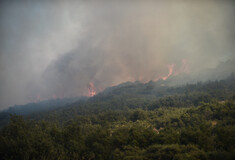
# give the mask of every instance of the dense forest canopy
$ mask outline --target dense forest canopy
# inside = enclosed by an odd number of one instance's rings
[[[0,156],[3,159],[58,159],[117,160],[154,160],[158,159],[163,160],[203,159],[207,160],[226,159],[234,159],[235,131],[235,77],[232,73],[228,78],[218,81],[199,82],[195,84],[187,84],[182,86],[170,87],[157,82],[142,83],[138,82],[132,83],[130,82],[109,88],[89,99],[81,99],[63,106],[53,107],[49,110],[36,111],[23,116],[19,115],[11,115],[10,120],[6,125],[7,119],[2,124],[2,128],[0,134]]]

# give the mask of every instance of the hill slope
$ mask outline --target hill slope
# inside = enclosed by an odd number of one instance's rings
[[[232,75],[224,80],[193,84],[176,87],[170,87],[162,85],[162,82],[150,82],[145,84],[137,82],[133,83],[127,83],[106,89],[105,91],[93,97],[86,100],[77,102],[45,112],[30,114],[24,117],[20,116],[11,116],[10,123],[1,129],[0,134],[0,158],[5,159],[65,159],[116,160],[124,159],[129,160],[168,160],[173,159],[180,160],[189,159],[212,160],[227,159],[231,160],[235,158],[235,141],[234,137],[235,133],[235,77]]]
[[[231,76],[224,80],[216,81],[210,81],[203,83],[189,84],[182,86],[174,87],[162,86],[162,82],[155,82],[143,83],[137,82],[133,83],[129,82],[113,87],[109,88],[98,94],[84,101],[70,104],[48,112],[39,114],[34,114],[29,118],[38,119],[43,119],[53,121],[65,122],[72,119],[78,115],[84,115],[97,114],[104,111],[124,110],[133,109],[139,108],[147,110],[153,110],[160,107],[185,107],[198,106],[202,102],[211,102],[215,100],[222,101],[233,98],[235,94],[235,76],[231,74]]]

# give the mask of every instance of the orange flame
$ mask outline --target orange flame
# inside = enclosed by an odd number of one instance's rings
[[[169,72],[168,75],[161,78],[161,79],[165,80],[172,75],[173,71],[175,65],[173,64],[169,65],[168,64],[168,68]]]
[[[181,73],[189,73],[190,71],[190,67],[188,62],[187,59],[182,59],[181,66],[180,68],[176,69],[175,68],[175,64],[168,65],[168,75],[164,76],[157,76],[159,77],[155,78],[155,81],[157,81],[161,79],[163,80],[167,80],[170,76],[175,76]]]
[[[88,86],[88,96],[91,97],[95,95],[96,95],[96,93],[94,85],[91,81]]]

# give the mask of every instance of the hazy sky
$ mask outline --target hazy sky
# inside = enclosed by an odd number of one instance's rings
[[[139,80],[145,82],[178,74],[182,72],[193,74],[205,69],[217,67],[220,63],[224,63],[235,58],[235,5],[234,1],[218,0],[180,0],[142,1],[132,0],[126,1],[122,0],[116,1],[109,0],[103,1],[99,0],[93,1],[89,0],[79,1],[45,1],[41,0],[17,1],[8,0],[0,2],[0,108],[5,108],[11,105],[20,104],[56,97],[66,97],[88,95],[89,83],[93,83],[96,90],[100,91],[109,86],[116,85],[123,82]]]

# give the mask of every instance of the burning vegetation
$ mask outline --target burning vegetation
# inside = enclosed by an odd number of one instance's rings
[[[95,95],[96,95],[96,90],[93,83],[91,81],[88,85],[88,96],[91,97]]]

